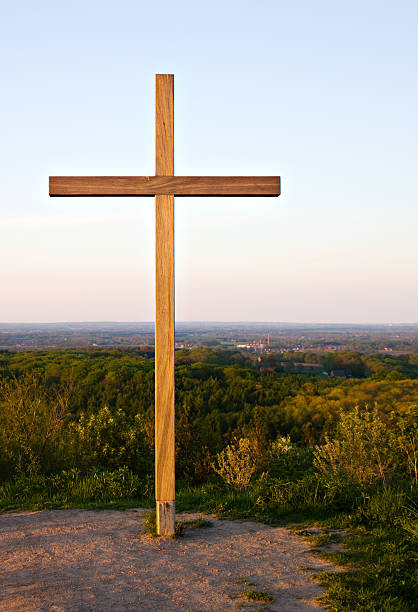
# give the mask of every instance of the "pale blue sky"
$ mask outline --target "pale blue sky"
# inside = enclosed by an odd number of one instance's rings
[[[2,292],[0,321],[153,320],[154,303],[153,199],[49,199],[48,176],[70,174],[154,174],[154,73],[175,73],[175,173],[180,174],[281,174],[283,192],[281,198],[176,199],[176,304],[178,320],[240,320],[337,322],[414,322],[418,320],[418,214],[417,191],[418,141],[418,4],[414,2],[257,1],[159,2],[87,0],[62,2],[0,1],[0,201],[0,251]]]

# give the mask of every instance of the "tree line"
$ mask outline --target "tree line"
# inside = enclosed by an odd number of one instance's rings
[[[200,483],[213,474],[213,462],[216,455],[234,439],[248,438],[261,458],[278,437],[288,437],[302,448],[323,443],[334,430],[340,414],[354,408],[376,408],[384,423],[407,418],[413,407],[418,405],[418,362],[416,355],[389,356],[353,354],[297,355],[298,360],[316,359],[333,367],[344,365],[353,371],[353,378],[345,379],[298,374],[287,371],[263,372],[245,354],[232,350],[199,348],[176,352],[176,477]],[[31,470],[52,474],[70,466],[85,471],[95,467],[114,469],[126,466],[137,474],[152,474],[154,435],[154,362],[139,349],[47,351],[3,353],[0,360],[0,476],[4,481]]]

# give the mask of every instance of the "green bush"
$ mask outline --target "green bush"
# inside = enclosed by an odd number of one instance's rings
[[[65,465],[65,459],[62,446],[62,434],[66,418],[69,412],[69,401],[71,393],[70,385],[47,388],[43,387],[39,379],[28,374],[19,380],[14,378],[0,382],[0,479],[15,477],[24,474],[33,474],[43,471],[50,471]]]
[[[275,478],[287,481],[297,481],[313,471],[313,457],[311,448],[303,448],[291,442],[289,434],[286,437],[280,436],[273,442],[269,451],[265,463],[265,468],[269,475]]]
[[[369,487],[378,484],[385,484],[390,481],[394,473],[395,459],[390,442],[390,436],[387,426],[378,415],[377,410],[360,410],[358,406],[347,412],[341,412],[334,439],[325,436],[325,445],[315,447],[314,456],[314,466],[324,481],[329,484],[334,481],[341,482],[346,482],[356,486]]]
[[[77,466],[84,470],[99,467],[112,470],[121,467],[126,466],[137,473],[144,474],[150,472],[152,468],[152,459],[151,450],[143,425],[141,416],[137,414],[133,419],[129,419],[123,409],[111,409],[106,406],[89,415],[82,413],[77,421],[71,424],[68,433],[68,442],[72,459]]]
[[[213,464],[213,468],[222,478],[228,485],[240,491],[249,487],[252,476],[257,468],[255,454],[249,439],[245,438],[236,439],[216,456],[216,463]]]
[[[391,436],[391,444],[397,459],[397,467],[399,471],[407,476],[414,486],[418,486],[418,405],[412,405],[406,407],[401,414],[393,411],[390,416]]]

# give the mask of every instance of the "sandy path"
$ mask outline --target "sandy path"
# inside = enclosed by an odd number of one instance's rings
[[[329,566],[310,553],[306,543],[283,528],[273,528],[253,522],[223,521],[211,518],[214,527],[189,530],[183,539],[152,539],[142,534],[142,511],[115,511],[55,510],[31,513],[27,512],[0,515],[0,611],[125,611],[195,611],[258,610],[263,605],[245,602],[238,597],[247,588],[268,591],[276,600],[267,608],[280,611],[309,610],[316,608],[313,599],[321,593],[321,588],[309,580],[309,572],[298,569],[307,566],[318,571]],[[243,578],[257,584],[249,588],[243,582]],[[184,515],[177,518],[189,519],[198,515]]]

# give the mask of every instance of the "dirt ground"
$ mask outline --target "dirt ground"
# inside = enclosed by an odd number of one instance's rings
[[[221,520],[210,517],[213,527],[188,530],[184,538],[173,540],[169,538],[151,538],[143,534],[143,509],[124,511],[59,510],[0,514],[0,611],[126,611],[187,611],[270,610],[293,611],[318,609],[313,599],[321,594],[321,588],[310,580],[310,574],[330,567],[310,552],[307,543],[284,528],[273,528],[259,523]],[[267,604],[246,602],[241,596],[247,588],[268,592],[275,601]],[[201,515],[178,515],[178,520],[188,520]]]

